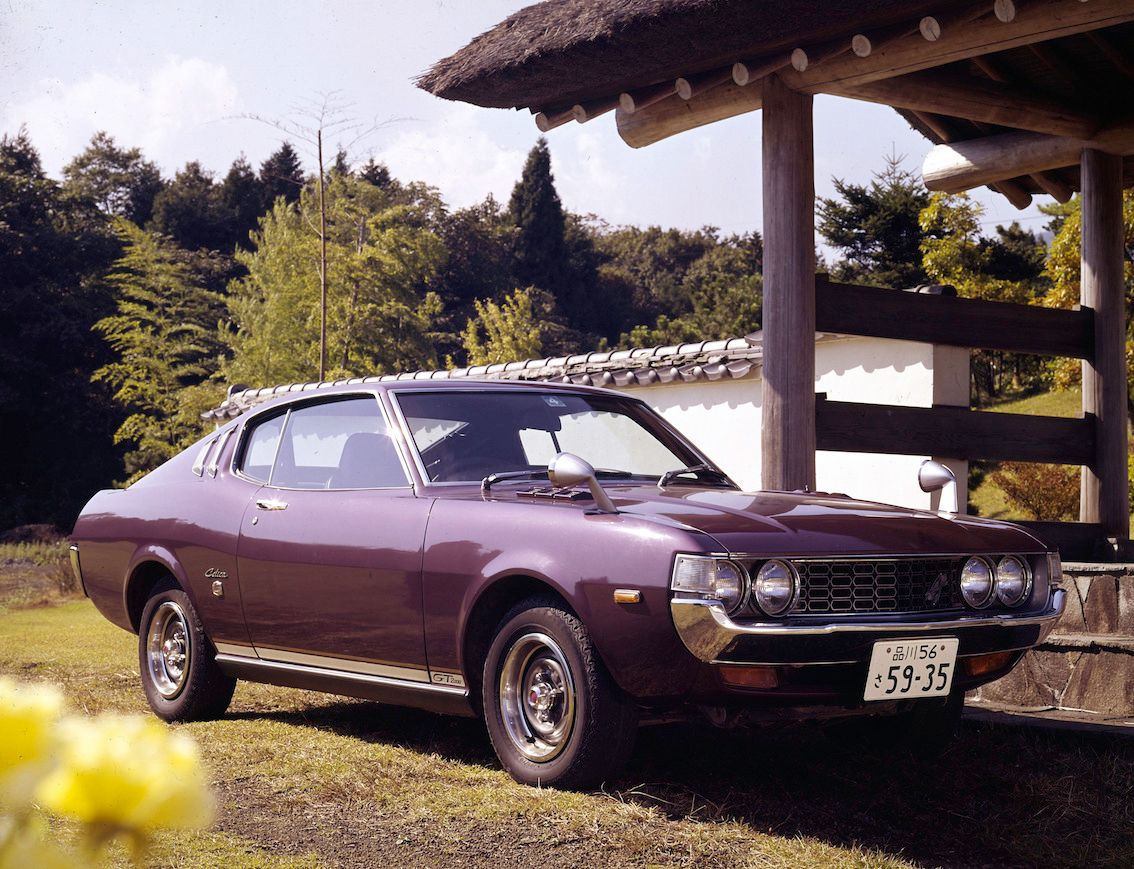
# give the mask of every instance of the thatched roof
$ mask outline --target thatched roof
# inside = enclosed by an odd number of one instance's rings
[[[789,0],[550,0],[518,11],[456,53],[439,61],[416,81],[420,87],[438,96],[486,107],[546,109],[594,99],[731,63],[737,59],[832,37],[851,29],[914,20],[927,9],[943,10],[960,4],[955,0]]]

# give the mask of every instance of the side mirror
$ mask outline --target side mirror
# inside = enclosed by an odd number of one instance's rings
[[[605,513],[619,513],[609,497],[598,482],[595,470],[589,463],[574,454],[564,452],[558,454],[550,463],[548,469],[549,480],[554,486],[564,488],[574,486],[583,483],[587,485],[598,511]]]
[[[951,492],[952,513],[960,513],[959,494],[955,476],[951,469],[939,462],[927,459],[920,465],[918,473],[918,484],[922,491],[927,493],[948,488]],[[943,502],[947,494],[943,493]]]

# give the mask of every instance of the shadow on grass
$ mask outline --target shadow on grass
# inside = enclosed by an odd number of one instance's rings
[[[784,837],[805,836],[842,846],[861,845],[930,866],[1134,866],[1134,738],[1016,728],[965,721],[957,742],[933,758],[891,750],[863,738],[861,726],[805,724],[778,728],[726,731],[693,724],[643,728],[630,767],[603,789],[616,798],[656,809],[675,820],[743,823],[755,831]],[[371,703],[334,701],[302,710],[235,713],[230,717],[273,720],[322,729],[372,743],[393,744],[478,766],[498,767],[481,722]]]

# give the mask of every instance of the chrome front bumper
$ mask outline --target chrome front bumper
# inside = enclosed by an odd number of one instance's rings
[[[924,614],[849,616],[832,622],[812,618],[781,622],[735,622],[717,601],[673,598],[670,609],[679,636],[688,650],[702,661],[711,662],[787,665],[851,663],[868,660],[873,642],[879,639],[912,635],[960,637],[959,655],[1026,649],[1041,643],[1051,631],[1066,605],[1066,591],[1055,587],[1042,611],[995,614],[972,614],[927,621]]]

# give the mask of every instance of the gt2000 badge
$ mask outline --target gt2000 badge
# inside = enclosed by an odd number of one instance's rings
[[[465,687],[465,682],[463,677],[454,674],[435,672],[431,676],[432,682],[436,684],[440,684],[457,687]]]

